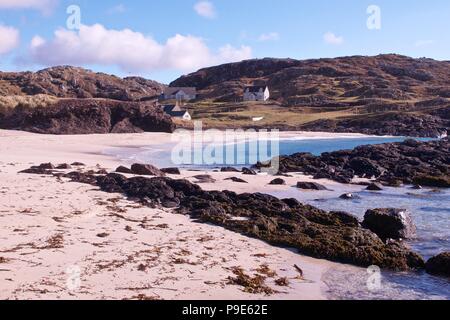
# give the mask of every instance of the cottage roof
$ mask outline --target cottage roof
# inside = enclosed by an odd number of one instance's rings
[[[167,114],[173,117],[182,117],[189,111],[181,109],[178,105],[166,105],[168,106],[163,106],[163,111]]]

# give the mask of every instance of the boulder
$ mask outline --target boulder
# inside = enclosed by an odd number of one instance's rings
[[[133,174],[133,171],[130,169],[124,166],[119,166],[115,171],[115,172],[120,173],[129,174]]]
[[[61,170],[67,170],[72,169],[72,166],[68,164],[61,164],[57,166],[56,169]]]
[[[131,170],[133,174],[139,175],[154,176],[161,177],[165,175],[162,171],[155,167],[151,165],[147,164],[134,164],[131,166]]]
[[[165,168],[161,169],[162,172],[167,174],[174,175],[181,175],[181,173],[179,169],[174,167],[175,168]]]
[[[243,174],[246,175],[257,175],[256,171],[255,171],[252,169],[247,168],[243,168],[242,171]]]
[[[434,275],[450,277],[450,252],[444,252],[428,260],[425,267],[427,272],[428,273]]]
[[[280,178],[277,178],[273,180],[268,184],[273,185],[286,185],[286,181],[285,180]]]
[[[85,164],[80,162],[74,162],[70,165],[73,166],[79,166],[77,167],[85,166]]]
[[[248,183],[248,182],[240,178],[235,177],[231,177],[224,180],[228,180],[238,183]]]
[[[233,167],[224,167],[220,169],[220,172],[240,172],[239,170]]]
[[[382,191],[383,189],[381,185],[377,183],[372,183],[368,186],[367,186],[366,190],[371,191]]]
[[[51,163],[42,163],[44,164],[40,164],[37,168],[49,170],[51,170],[55,169],[55,166]]]
[[[328,190],[326,187],[320,184],[312,182],[298,182],[297,184],[297,188],[307,190],[318,190],[316,191],[324,190]]]
[[[193,177],[196,179],[197,179],[197,183],[214,183],[217,181],[210,175],[204,174],[202,175],[197,175]]]
[[[416,233],[416,227],[409,211],[403,209],[387,208],[379,209],[368,210],[365,215],[362,226],[372,231],[378,235],[382,240],[393,239],[410,239],[415,237]]]
[[[338,211],[334,211],[330,212],[330,214],[336,217],[344,224],[349,226],[358,227],[360,224],[358,218],[351,214],[346,212]]]
[[[353,200],[360,199],[361,197],[352,193],[344,193],[346,194],[342,194],[339,198],[343,200]]]

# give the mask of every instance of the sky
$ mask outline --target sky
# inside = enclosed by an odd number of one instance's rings
[[[450,60],[450,1],[446,0],[344,0],[97,0],[0,0],[0,71],[35,71],[46,67],[58,65],[74,65],[117,75],[121,77],[135,75],[168,83],[180,76],[208,66],[248,59],[269,57],[302,59],[358,55],[375,55],[385,53],[395,53],[416,57],[427,57],[439,60]]]

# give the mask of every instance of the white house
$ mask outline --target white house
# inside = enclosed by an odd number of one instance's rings
[[[244,101],[265,101],[269,100],[270,96],[270,92],[268,86],[249,86],[251,87],[246,87],[244,90]]]
[[[164,100],[188,101],[193,100],[197,98],[197,94],[196,89],[195,87],[167,87],[164,91],[161,98]]]
[[[191,121],[192,119],[192,117],[188,110],[183,110],[178,104],[176,105],[167,105],[162,107],[164,112],[173,118],[181,119],[182,120],[187,121]]]

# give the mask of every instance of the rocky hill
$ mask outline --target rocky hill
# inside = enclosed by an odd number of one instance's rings
[[[450,119],[448,112],[450,104],[450,62],[427,59],[417,59],[393,54],[370,57],[358,56],[329,59],[301,60],[285,59],[270,59],[250,60],[203,69],[175,80],[170,86],[195,86],[199,89],[200,100],[218,103],[229,103],[222,109],[233,110],[232,104],[242,101],[243,90],[246,86],[254,84],[267,84],[270,88],[272,102],[286,109],[278,108],[266,114],[264,127],[276,123],[278,128],[284,130],[313,130],[344,132],[360,132],[374,134],[385,134],[435,137],[445,133],[450,127]],[[240,112],[216,114],[222,124],[228,117],[233,120],[246,118],[249,112],[243,109],[245,106],[239,105]],[[310,121],[302,121],[306,109],[311,113],[329,112],[326,116],[317,116],[318,120]],[[278,116],[288,111],[294,114],[287,123]],[[336,115],[333,119],[329,118],[330,111],[342,111],[343,116]],[[252,126],[251,117],[249,122],[242,121],[241,126]],[[257,110],[253,107],[250,113],[257,114]],[[200,108],[199,112],[204,113],[205,108]],[[207,118],[215,115],[211,113]]]
[[[371,103],[371,99],[390,99],[396,101],[403,101],[417,99],[423,100],[438,97],[450,98],[450,62],[443,62],[430,59],[417,59],[396,55],[382,55],[373,57],[356,56],[331,59],[300,60],[286,59],[270,59],[250,60],[203,69],[174,81],[169,86],[196,86],[200,92],[201,97],[222,101],[233,101],[241,99],[244,87],[256,83],[263,83],[268,85],[271,90],[272,99],[288,105],[333,106],[340,100],[344,100],[341,105],[365,105]]]
[[[102,73],[97,73],[81,68],[66,66],[60,66],[46,69],[36,72],[0,72],[0,96],[33,95],[41,94],[63,98],[104,98],[123,101],[136,101],[153,99],[163,91],[165,86],[157,82],[138,77],[119,78],[115,76]]]
[[[157,82],[137,77],[120,78],[115,76],[102,73],[95,73],[86,69],[66,66],[45,69],[34,73],[30,72],[8,73],[0,72],[0,128],[5,129],[23,130],[37,133],[58,134],[126,133],[141,132],[172,132],[175,127],[171,118],[163,113],[160,107],[153,101],[163,91],[165,86]]]

